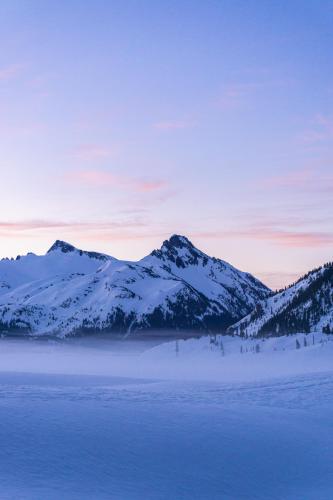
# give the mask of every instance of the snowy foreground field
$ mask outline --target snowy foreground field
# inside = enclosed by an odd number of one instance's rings
[[[230,500],[253,499],[329,500],[333,498],[333,343],[327,335],[313,334],[286,337],[258,342],[229,337],[172,342],[144,351],[133,343],[119,346],[106,342],[57,344],[59,343],[0,341],[0,499],[223,499]]]

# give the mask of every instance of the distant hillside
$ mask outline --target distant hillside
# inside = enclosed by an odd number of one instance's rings
[[[282,335],[290,333],[317,331],[327,333],[333,332],[333,263],[331,262],[319,268],[313,270],[304,276],[291,286],[259,302],[251,313],[230,328],[230,332],[245,336],[256,335],[263,336]]]

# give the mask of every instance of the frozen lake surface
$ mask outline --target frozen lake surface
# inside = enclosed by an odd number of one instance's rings
[[[20,373],[13,369],[0,372],[0,499],[37,499],[223,499],[330,500],[333,496],[333,371],[304,373],[272,378],[266,376],[253,381],[196,380],[141,378],[110,375],[43,373]],[[12,346],[3,347],[7,359],[14,359]],[[260,357],[252,356],[253,362],[260,363]],[[135,365],[137,358],[133,355],[131,359]],[[31,363],[36,361],[34,352]]]

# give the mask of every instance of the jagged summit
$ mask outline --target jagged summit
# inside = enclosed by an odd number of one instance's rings
[[[0,332],[10,332],[24,334],[74,335],[78,333],[111,332],[128,334],[140,330],[160,330],[223,331],[232,324],[251,312],[259,300],[266,298],[270,291],[260,282],[223,261],[209,256],[199,250],[184,236],[174,234],[157,250],[137,262],[122,261],[100,253],[81,250],[62,240],[56,240],[46,255],[22,258],[19,262],[0,262]]]
[[[64,253],[68,253],[77,250],[74,246],[64,241],[60,240],[56,240],[52,246],[51,246],[47,252],[48,253],[59,250]]]
[[[154,250],[151,254],[151,256],[156,257],[161,260],[174,263],[179,268],[183,268],[189,265],[193,265],[198,264],[199,259],[206,260],[208,257],[193,245],[191,241],[185,236],[174,234],[169,239],[164,241],[160,249]]]
[[[50,248],[47,253],[48,254],[49,254],[56,251],[60,251],[63,253],[70,253],[75,252],[79,254],[80,256],[84,255],[94,259],[102,260],[105,261],[111,258],[108,255],[97,252],[89,251],[84,251],[80,249],[78,249],[74,246],[64,241],[60,240],[56,240],[55,242]]]
[[[163,242],[163,246],[167,246],[167,247],[171,246],[177,248],[183,248],[185,247],[190,248],[194,248],[194,246],[190,240],[186,237],[182,235],[174,234],[168,239],[170,240],[166,240]]]

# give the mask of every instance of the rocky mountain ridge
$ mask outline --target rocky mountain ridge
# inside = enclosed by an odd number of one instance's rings
[[[122,261],[101,253],[82,251],[65,242],[57,240],[43,257],[30,254],[13,261],[6,260],[0,261],[0,331],[4,334],[23,334],[64,336],[86,333],[120,333],[126,335],[140,331],[164,330],[223,331],[229,326],[250,312],[258,302],[269,295],[270,290],[258,280],[249,274],[240,271],[224,261],[209,256],[199,250],[184,236],[174,235],[165,241],[161,247],[137,262]]]

